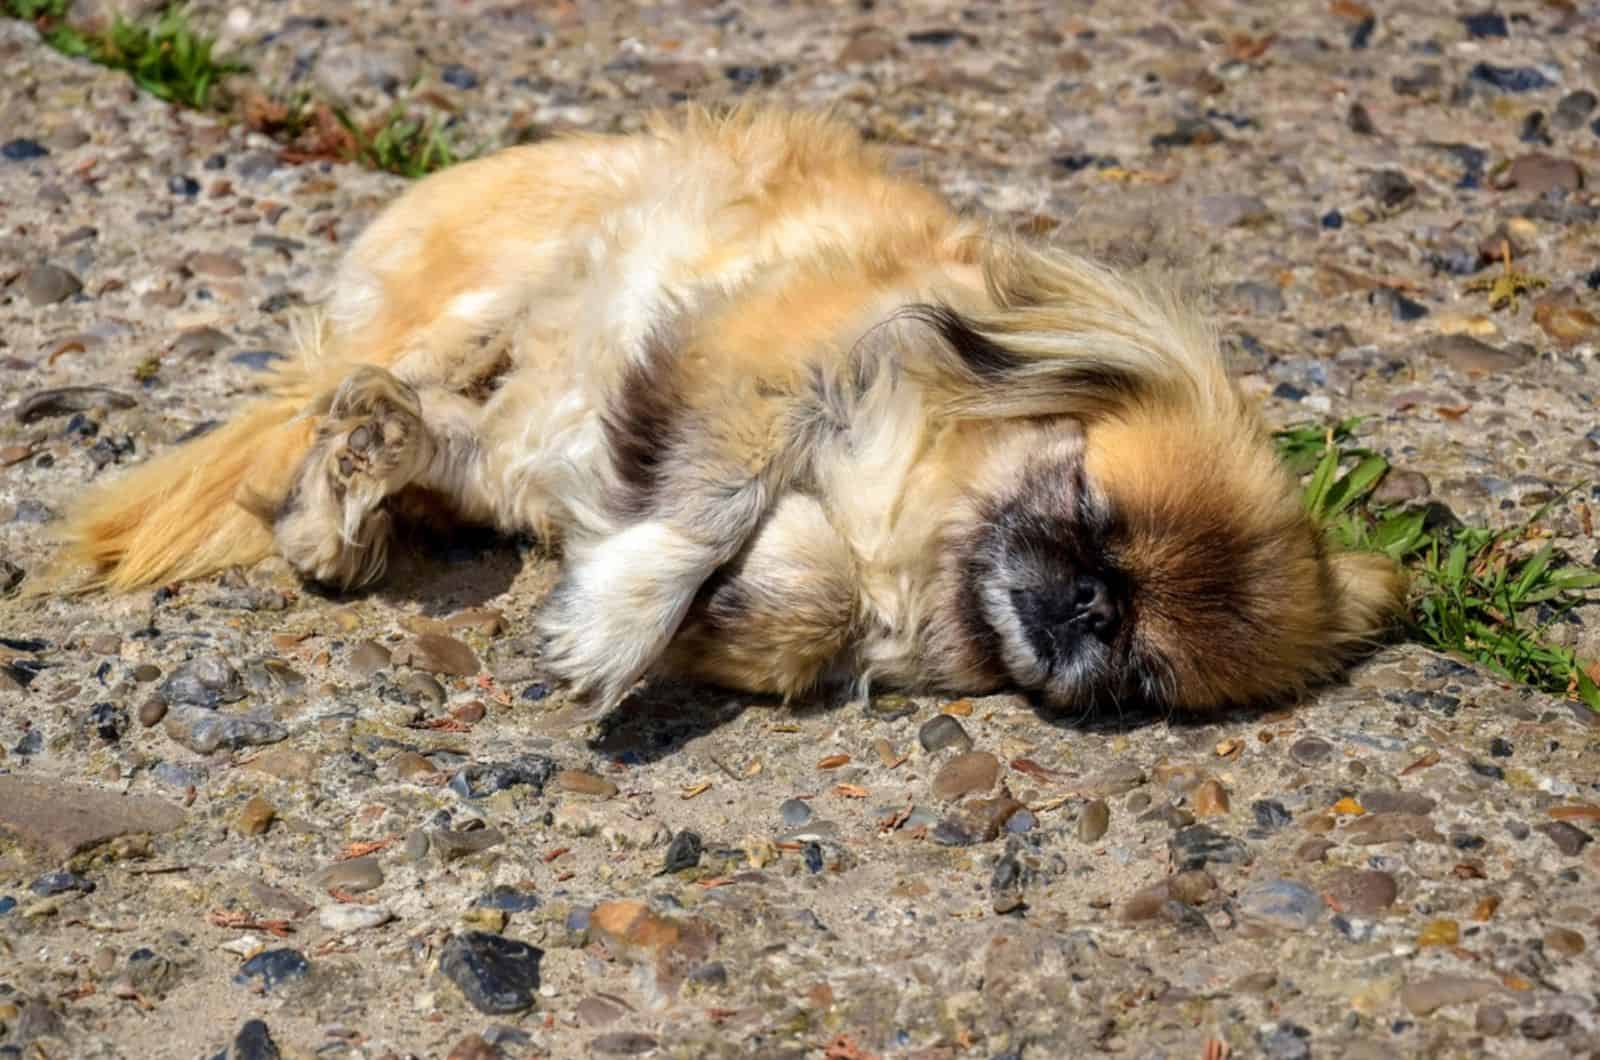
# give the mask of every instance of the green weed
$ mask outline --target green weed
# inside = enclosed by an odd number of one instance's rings
[[[47,42],[59,52],[127,72],[142,89],[162,99],[198,109],[208,109],[213,104],[212,91],[224,76],[247,69],[243,64],[214,56],[215,39],[193,28],[182,7],[169,7],[161,16],[150,20],[128,21],[118,16],[108,30],[90,33],[63,22],[69,0],[2,0],[6,14],[36,23]]]
[[[414,117],[397,107],[379,126],[367,129],[358,128],[343,112],[335,111],[340,122],[351,135],[355,159],[371,167],[415,179],[452,165],[462,159],[445,131],[445,123],[443,119]]]
[[[1524,521],[1501,529],[1445,524],[1426,509],[1388,510],[1372,504],[1371,496],[1389,467],[1383,456],[1352,444],[1352,430],[1359,421],[1349,420],[1331,426],[1297,425],[1274,434],[1281,454],[1292,471],[1305,478],[1303,497],[1306,509],[1341,547],[1384,552],[1408,568],[1412,586],[1405,626],[1408,638],[1437,650],[1467,657],[1508,678],[1556,694],[1573,696],[1600,712],[1600,687],[1573,651],[1544,640],[1550,625],[1583,600],[1585,591],[1600,587],[1600,572],[1563,562],[1538,526],[1552,505],[1546,505]]]

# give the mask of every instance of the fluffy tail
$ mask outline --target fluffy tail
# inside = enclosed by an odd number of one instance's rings
[[[272,532],[263,514],[287,491],[293,472],[311,445],[317,419],[305,413],[317,393],[312,379],[297,365],[277,374],[268,396],[249,405],[233,420],[158,456],[129,473],[93,491],[68,513],[57,578],[79,588],[123,591],[205,575],[233,565],[254,563],[272,552]]]

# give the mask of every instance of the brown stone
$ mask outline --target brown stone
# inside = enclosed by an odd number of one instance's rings
[[[1100,798],[1123,794],[1145,783],[1146,775],[1142,769],[1131,765],[1119,765],[1090,776],[1077,784],[1076,791],[1080,795],[1091,798]]]
[[[713,929],[703,921],[678,919],[657,914],[641,901],[630,898],[600,903],[590,914],[590,931],[617,955],[633,961],[648,961],[654,964],[657,974],[674,981],[709,955],[716,941]]]
[[[935,797],[947,801],[957,800],[968,794],[991,791],[999,775],[999,760],[989,752],[971,751],[951,759],[940,768],[932,782],[932,792]]]
[[[1421,348],[1425,354],[1440,358],[1458,371],[1471,375],[1496,375],[1516,369],[1524,363],[1524,359],[1465,334],[1438,335],[1425,341]]]
[[[389,759],[388,765],[398,779],[405,781],[411,781],[438,773],[437,767],[422,755],[412,751],[401,751]]]
[[[235,823],[235,829],[238,834],[248,836],[258,836],[266,833],[276,816],[276,810],[272,803],[260,796],[253,796],[242,807]]]
[[[1600,331],[1600,319],[1583,307],[1546,298],[1535,305],[1533,317],[1536,324],[1547,334],[1565,348],[1592,340]]]
[[[243,265],[233,256],[214,252],[198,252],[188,258],[186,264],[188,271],[195,275],[217,278],[230,279],[244,276],[246,271]]]
[[[1443,841],[1430,819],[1422,815],[1402,813],[1368,815],[1349,822],[1341,831],[1341,838],[1354,845],[1372,845],[1399,842],[1411,843],[1418,840],[1435,843]]]
[[[955,815],[955,824],[968,835],[981,842],[990,842],[998,837],[1005,824],[1015,813],[1025,808],[1021,802],[1003,792],[995,798],[973,800],[964,804]]]
[[[405,642],[394,653],[394,662],[431,673],[459,676],[475,676],[482,666],[471,648],[457,639],[439,634],[423,633]]]
[[[837,61],[840,65],[875,62],[892,57],[898,53],[899,49],[895,36],[878,30],[870,29],[855,35],[840,51]]]
[[[307,782],[314,776],[320,761],[316,753],[285,747],[281,747],[261,753],[244,764],[243,768],[269,775],[281,780],[293,782]]]
[[[1324,887],[1324,897],[1330,907],[1338,912],[1359,917],[1369,918],[1379,915],[1392,906],[1398,895],[1397,883],[1390,873],[1371,870],[1353,870],[1345,869],[1335,874]]]
[[[505,627],[504,613],[498,610],[487,608],[474,608],[455,613],[444,621],[445,628],[452,630],[465,629],[489,637],[498,636]]]
[[[1319,862],[1324,859],[1328,851],[1338,844],[1323,838],[1319,837],[1303,841],[1295,852],[1295,856],[1298,860],[1308,862]]]
[[[1077,828],[1079,841],[1086,843],[1094,843],[1103,837],[1108,830],[1110,818],[1109,806],[1104,799],[1094,799],[1085,805],[1078,819]]]
[[[1217,892],[1216,880],[1206,870],[1188,870],[1174,875],[1166,882],[1171,897],[1189,906],[1200,906],[1210,900]]]
[[[503,1060],[504,1054],[496,1047],[477,1034],[469,1033],[457,1042],[447,1056],[447,1060]]]
[[[349,663],[351,669],[361,676],[370,676],[389,665],[392,657],[389,650],[375,641],[368,639],[359,643],[351,653]]]
[[[1222,816],[1228,814],[1231,807],[1228,793],[1221,783],[1215,780],[1207,780],[1199,785],[1194,791],[1191,800],[1192,813],[1197,817]]]
[[[1452,1005],[1472,1003],[1498,991],[1499,985],[1492,980],[1450,975],[1442,975],[1409,982],[1401,989],[1401,1001],[1414,1016],[1428,1016],[1439,1008]]]
[[[1500,182],[1502,187],[1513,187],[1533,195],[1542,195],[1551,190],[1563,190],[1569,193],[1581,190],[1584,185],[1584,172],[1577,163],[1569,159],[1557,158],[1541,153],[1530,153],[1514,160],[1503,174]]]
[[[1140,890],[1125,900],[1119,912],[1119,919],[1126,923],[1131,923],[1150,920],[1158,916],[1166,902],[1172,898],[1167,883],[1163,881]]]
[[[618,792],[617,786],[609,780],[587,772],[576,770],[561,770],[554,776],[554,784],[560,790],[577,794],[607,798],[615,796]]]
[[[41,849],[60,860],[123,835],[170,832],[184,823],[185,815],[180,807],[155,797],[124,795],[94,787],[13,776],[0,776],[0,828],[27,844]]]
[[[1555,927],[1547,931],[1543,939],[1544,947],[1547,953],[1553,953],[1566,957],[1580,956],[1586,950],[1586,940],[1581,933],[1567,928]]]

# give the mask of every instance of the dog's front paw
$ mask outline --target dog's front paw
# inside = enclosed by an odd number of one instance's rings
[[[678,530],[664,524],[647,522],[631,526],[610,537],[572,547],[563,577],[536,619],[536,631],[544,645],[544,662],[551,673],[578,694],[608,708],[618,704],[661,655],[681,623],[697,589],[715,565],[716,556]]]
[[[542,665],[546,672],[599,715],[619,704],[643,675],[655,655],[651,648],[654,638],[642,644],[641,631],[591,605],[585,606],[568,582],[561,583],[536,618],[536,633],[539,639]]]

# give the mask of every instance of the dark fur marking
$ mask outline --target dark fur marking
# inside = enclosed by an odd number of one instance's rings
[[[932,327],[959,358],[980,379],[987,382],[998,382],[1024,366],[1025,362],[1014,353],[984,335],[964,316],[948,306],[926,304],[908,307],[907,314]]]
[[[301,502],[301,493],[300,482],[297,478],[274,511],[272,517],[272,524],[274,529],[300,510]]]
[[[623,488],[611,501],[620,513],[638,518],[650,512],[661,486],[668,456],[682,431],[683,404],[670,378],[674,354],[660,335],[650,337],[643,359],[629,364],[615,396],[603,417],[603,426],[614,467]]]

